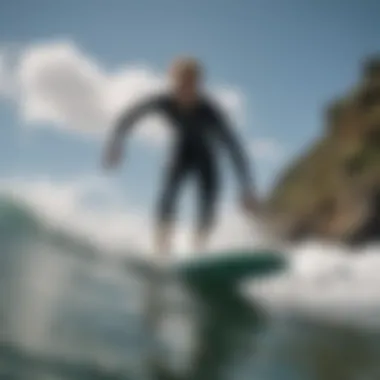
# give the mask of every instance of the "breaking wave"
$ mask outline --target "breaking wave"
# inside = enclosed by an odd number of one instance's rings
[[[129,365],[136,378],[143,378],[144,364],[144,354],[147,342],[144,338],[142,319],[143,285],[120,257],[111,255],[98,247],[89,239],[70,230],[55,227],[28,204],[15,197],[3,195],[0,199],[0,239],[1,301],[0,329],[3,345],[17,347],[25,352],[84,363],[95,363],[103,368],[124,368]],[[244,283],[243,290],[252,301],[259,304],[280,321],[285,316],[319,319],[327,323],[349,324],[377,330],[380,319],[380,261],[379,248],[374,246],[353,252],[341,247],[325,245],[317,242],[310,243],[289,250],[289,270],[265,281]],[[272,327],[269,340],[278,342],[281,335],[278,331],[283,324],[279,322]],[[269,349],[271,363],[275,363],[278,347]],[[267,373],[260,372],[263,379],[275,379]],[[178,332],[184,331],[183,315]],[[294,344],[300,324],[291,339]],[[255,363],[256,372],[261,367]]]

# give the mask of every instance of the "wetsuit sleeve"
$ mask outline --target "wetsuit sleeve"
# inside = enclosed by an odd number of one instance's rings
[[[210,109],[211,115],[214,122],[214,126],[219,139],[224,145],[228,149],[237,173],[239,182],[243,192],[248,192],[252,189],[253,183],[250,170],[249,160],[243,147],[236,135],[234,133],[226,116],[213,105]]]
[[[151,97],[139,103],[132,108],[128,110],[121,115],[117,121],[113,136],[114,141],[118,140],[124,137],[132,128],[138,120],[150,112],[157,110],[162,106],[163,101],[162,97],[156,96],[158,97]]]

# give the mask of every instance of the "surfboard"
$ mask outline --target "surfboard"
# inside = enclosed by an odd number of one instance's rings
[[[249,249],[245,250],[229,250],[215,254],[202,256],[198,254],[197,257],[175,264],[172,271],[181,279],[187,282],[196,283],[222,283],[232,285],[247,278],[257,278],[271,275],[283,270],[287,267],[287,261],[285,256],[280,252],[268,249]]]
[[[231,285],[236,282],[248,278],[255,278],[268,276],[286,269],[287,265],[287,261],[286,257],[282,252],[270,249],[259,249],[229,250],[204,254],[198,253],[188,258],[177,261],[170,264],[164,268],[159,268],[145,259],[133,258],[128,260],[128,264],[133,270],[147,278],[162,278],[175,276],[180,280],[193,283],[206,281],[209,282],[227,283]]]

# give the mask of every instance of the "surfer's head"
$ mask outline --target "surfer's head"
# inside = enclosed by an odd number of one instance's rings
[[[203,70],[200,63],[195,58],[187,57],[179,57],[172,61],[169,72],[173,91],[178,100],[185,105],[190,105],[196,101],[198,97],[200,88],[202,84],[203,74]]]

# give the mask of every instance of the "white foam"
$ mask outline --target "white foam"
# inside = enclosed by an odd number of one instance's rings
[[[242,289],[269,308],[292,310],[321,315],[369,324],[376,323],[380,325],[380,278],[378,274],[380,270],[380,246],[373,246],[357,251],[353,251],[339,246],[327,245],[316,242],[312,242],[293,249],[289,253],[289,269],[281,275],[257,283],[250,281]]]

